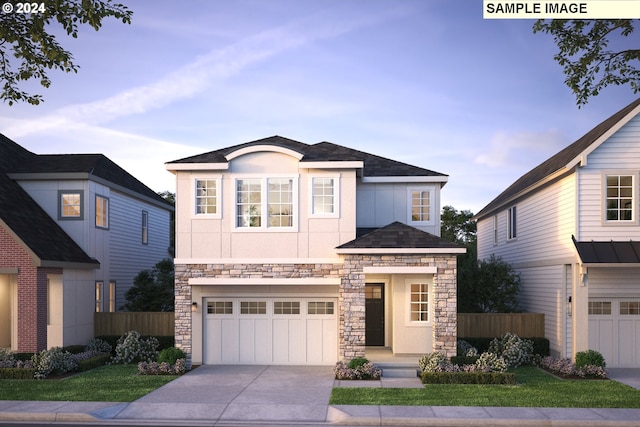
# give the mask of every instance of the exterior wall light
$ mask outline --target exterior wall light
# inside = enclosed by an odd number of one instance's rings
[[[197,302],[193,302],[192,305],[192,312],[197,312],[198,308],[198,304]]]

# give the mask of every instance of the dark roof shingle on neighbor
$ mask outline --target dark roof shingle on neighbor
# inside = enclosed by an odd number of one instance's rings
[[[337,249],[436,249],[461,249],[462,246],[444,239],[435,235],[396,221],[388,225],[363,234],[351,241],[338,246]]]
[[[562,169],[589,147],[614,126],[640,105],[640,97],[596,126],[579,139],[523,175],[495,198],[475,215],[476,219],[492,214],[494,210],[499,208],[505,203],[523,191]]]
[[[312,145],[279,136],[274,136],[237,145],[169,162],[167,164],[200,163],[227,163],[225,156],[239,149],[259,145],[272,145],[287,148],[297,152],[303,156],[300,162],[337,161],[362,161],[364,165],[363,176],[368,177],[391,176],[438,176],[447,177],[447,175],[427,169],[411,165],[379,156],[346,147],[328,142],[321,142]]]

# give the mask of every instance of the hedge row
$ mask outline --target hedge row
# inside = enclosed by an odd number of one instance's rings
[[[36,370],[35,368],[0,368],[0,379],[34,379],[34,377]]]
[[[533,353],[539,355],[543,357],[550,356],[550,343],[548,339],[544,338],[525,338],[533,342]],[[468,342],[477,349],[479,354],[481,354],[488,351],[491,341],[495,338],[478,338],[474,337],[472,338],[458,337],[459,340],[463,340]]]
[[[159,345],[157,350],[160,351],[166,348],[174,347],[175,343],[175,336],[153,336],[158,339]],[[96,339],[100,339],[105,341],[111,345],[112,349],[112,354],[115,355],[115,351],[118,341],[121,337],[121,335],[103,335],[101,336],[97,336]],[[149,336],[141,336],[141,339],[149,338]]]
[[[484,372],[423,372],[421,375],[422,384],[473,384],[496,385],[516,385],[516,378],[514,373],[502,373],[492,372],[488,373]]]
[[[82,372],[90,370],[104,365],[108,363],[111,358],[111,354],[99,354],[101,355],[94,356],[88,359],[80,361],[78,364],[78,371]]]

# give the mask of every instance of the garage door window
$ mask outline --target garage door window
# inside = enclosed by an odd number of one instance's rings
[[[241,301],[240,312],[242,314],[266,314],[266,301]]]
[[[624,301],[620,302],[620,315],[639,315],[640,313],[640,301]]]
[[[274,314],[279,315],[283,315],[300,314],[300,302],[296,301],[274,301]]]
[[[321,302],[308,302],[308,314],[319,314],[317,315],[326,314],[334,314],[334,302],[325,302],[319,301]]]
[[[211,301],[207,303],[207,314],[233,314],[233,305],[232,301]]]
[[[611,302],[594,301],[590,301],[588,308],[588,315],[611,315]]]

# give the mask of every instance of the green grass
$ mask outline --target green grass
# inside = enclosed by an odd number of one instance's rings
[[[28,380],[0,380],[0,400],[67,401],[96,401],[119,402],[131,402],[143,396],[178,377],[175,376],[143,376],[137,375],[137,365],[109,365],[90,370],[64,379]]]
[[[428,406],[486,406],[531,407],[618,408],[640,408],[640,390],[609,380],[560,380],[534,367],[521,367],[514,371],[519,385],[515,386],[489,385],[427,385],[422,389],[358,388],[334,388],[330,400],[330,404],[337,405],[405,405]]]

